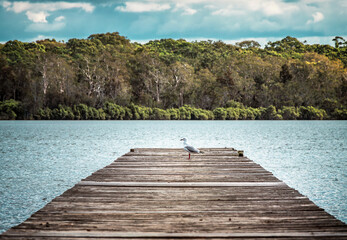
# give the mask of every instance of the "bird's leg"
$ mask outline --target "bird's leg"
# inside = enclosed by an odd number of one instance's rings
[[[190,152],[189,154],[189,158],[187,159],[190,159]]]

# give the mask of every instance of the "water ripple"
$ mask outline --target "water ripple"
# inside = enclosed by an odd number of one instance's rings
[[[307,196],[317,204],[341,220],[347,222],[346,166],[347,146],[347,121],[1,121],[0,127],[0,233],[23,221],[46,204],[82,179],[88,176],[95,171],[109,164],[118,157],[136,147],[181,147],[180,138],[187,137],[194,146],[201,147],[233,147],[244,150],[247,156],[273,173],[277,177]]]

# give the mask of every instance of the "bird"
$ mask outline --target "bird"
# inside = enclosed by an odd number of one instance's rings
[[[188,160],[189,158],[190,160],[190,153],[203,153],[200,150],[192,146],[187,143],[187,139],[186,138],[183,138],[179,140],[182,141],[183,141],[184,148],[185,152],[186,150],[189,154]]]

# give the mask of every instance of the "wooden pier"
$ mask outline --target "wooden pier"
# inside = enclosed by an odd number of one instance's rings
[[[0,235],[0,239],[120,239],[124,238],[133,239],[139,238],[160,239],[186,238],[195,239],[199,238],[220,239],[226,238],[259,239],[347,239],[347,226],[317,206],[307,198],[278,179],[259,165],[243,156],[239,156],[237,151],[231,148],[213,148],[203,149],[204,154],[193,155],[189,161],[183,149],[133,149],[106,167],[97,171],[52,201],[21,224]]]

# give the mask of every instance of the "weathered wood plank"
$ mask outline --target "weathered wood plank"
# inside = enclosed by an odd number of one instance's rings
[[[186,181],[203,182],[210,181],[211,183],[214,182],[263,182],[263,181],[270,182],[278,182],[278,180],[272,176],[257,176],[259,177],[251,176],[234,176],[212,175],[164,175],[166,176],[160,175],[108,175],[99,176],[101,175],[94,175],[84,180],[100,182],[100,181],[109,182],[115,182],[120,181],[137,182],[143,181],[154,182],[154,181],[161,182],[188,182]]]
[[[7,236],[20,237],[26,236],[49,237],[88,237],[97,238],[102,237],[111,238],[115,237],[124,238],[156,238],[160,237],[165,238],[217,238],[231,238],[238,237],[236,238],[253,237],[267,237],[265,238],[274,237],[338,237],[346,237],[347,235],[346,233],[336,232],[312,232],[308,233],[304,232],[274,232],[262,233],[256,232],[234,233],[169,233],[147,232],[97,232],[93,231],[85,232],[72,231],[68,232],[48,231],[43,231],[39,232],[27,233],[25,232],[19,233],[7,234]]]
[[[257,187],[275,187],[288,186],[284,183],[279,181],[275,182],[185,182],[181,183],[169,182],[104,182],[86,181],[82,181],[78,183],[78,185],[87,186],[102,186],[125,187],[250,187],[248,186]]]
[[[309,199],[279,180],[259,165],[245,157],[239,157],[237,151],[229,148],[203,149],[204,153],[193,155],[191,160],[187,160],[187,154],[181,149],[137,148],[119,158],[108,166],[97,171],[52,201],[21,224],[0,235],[0,239],[98,239],[151,238],[161,239],[176,238],[205,239],[223,239],[227,238],[258,239],[347,239],[347,229],[346,224],[336,219],[313,203]]]

